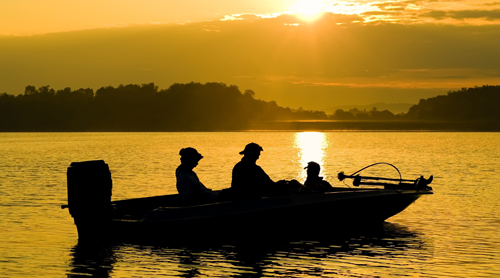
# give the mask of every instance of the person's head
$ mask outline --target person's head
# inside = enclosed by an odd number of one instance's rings
[[[180,150],[179,154],[181,157],[180,159],[182,164],[192,169],[198,165],[199,159],[200,161],[203,157],[197,150],[191,147],[187,147]]]
[[[243,151],[242,151],[238,154],[241,154],[248,158],[257,160],[259,157],[262,150],[263,152],[263,148],[259,145],[253,142],[246,145]]]
[[[308,162],[308,164],[304,169],[308,170],[307,171],[307,175],[312,177],[319,176],[320,170],[320,165],[318,163],[311,161],[312,162]]]

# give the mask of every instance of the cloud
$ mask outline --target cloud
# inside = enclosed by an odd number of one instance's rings
[[[410,100],[418,94],[484,84],[498,84],[500,80],[500,29],[497,25],[475,26],[436,24],[392,24],[381,22],[374,24],[363,22],[362,16],[327,13],[316,21],[304,22],[289,13],[267,18],[254,14],[239,15],[243,20],[211,21],[187,23],[183,25],[143,25],[52,34],[29,37],[0,37],[0,92],[21,93],[27,85],[41,86],[50,85],[54,88],[98,88],[109,85],[155,83],[163,89],[177,82],[223,82],[254,90],[259,98],[276,101],[281,105],[293,107],[313,107],[313,102],[324,103],[331,101],[380,101],[386,89],[392,92],[385,97],[387,101],[397,102]],[[356,98],[349,96],[353,89],[363,93]],[[314,91],[316,96],[310,100],[305,96]]]
[[[227,16],[221,21],[249,21],[254,22],[266,20],[266,24],[271,23],[281,24],[286,25],[290,25],[295,24],[295,26],[300,25],[319,25],[336,24],[340,23],[342,24],[355,22],[359,21],[363,21],[363,18],[358,15],[344,14],[339,14],[326,12],[324,13],[314,21],[309,21],[302,18],[292,13],[285,12],[287,13],[265,14],[236,14]]]
[[[455,11],[449,12],[451,18],[462,20],[460,19],[476,19],[480,18],[490,20],[499,20],[500,18],[500,9],[497,9],[493,10],[471,10]]]
[[[483,19],[493,21],[500,20],[500,9],[493,10],[471,10],[449,11],[432,11],[419,15],[422,17],[428,17],[440,20],[447,18],[450,18],[458,20],[473,19]]]
[[[485,6],[500,6],[500,2],[490,2],[488,3],[484,3]]]
[[[250,13],[246,13],[244,14],[239,14],[225,15],[223,19],[221,19],[221,21],[225,21],[232,20],[230,21],[239,20],[256,20],[261,18],[264,16],[257,14]]]
[[[268,77],[274,81],[281,81],[296,85],[320,87],[368,88],[388,88],[413,89],[418,88],[422,89],[460,87],[467,86],[466,84],[474,83],[486,77],[496,78],[500,78],[500,69],[495,69],[491,70],[470,68],[450,68],[436,69],[430,68],[428,69],[403,69],[381,70],[373,72],[366,71],[365,74],[359,72],[344,76],[328,77],[323,76],[309,77],[294,75]]]
[[[449,17],[448,12],[444,11],[431,11],[424,13],[420,14],[420,17],[428,17],[433,18],[439,20]]]

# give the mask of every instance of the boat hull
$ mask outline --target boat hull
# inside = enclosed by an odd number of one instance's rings
[[[128,238],[194,238],[203,235],[209,237],[225,237],[244,236],[261,237],[271,234],[292,232],[297,233],[331,230],[339,231],[355,227],[375,225],[401,212],[423,195],[433,193],[428,191],[412,190],[345,190],[333,192],[312,194],[302,194],[225,202],[183,207],[176,207],[160,206],[146,213],[137,208],[137,200],[115,202],[115,210],[129,211],[128,217],[124,217],[124,213],[118,213],[112,218],[109,229],[113,237]],[[147,202],[151,207],[153,203],[161,204],[162,200],[161,195],[152,202]],[[135,206],[137,211],[135,216],[130,212],[131,206]],[[165,201],[170,197],[164,196]]]

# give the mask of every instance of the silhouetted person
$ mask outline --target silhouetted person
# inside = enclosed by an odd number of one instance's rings
[[[176,186],[182,201],[189,202],[201,202],[214,200],[217,196],[216,194],[202,184],[193,169],[198,165],[198,163],[203,157],[196,149],[190,147],[181,149],[179,153],[181,157],[181,165],[176,170],[176,180],[177,178]]]
[[[235,165],[232,172],[232,177],[231,188],[236,195],[242,197],[251,197],[271,195],[276,192],[276,185],[275,183],[256,162],[259,158],[260,154],[263,149],[261,146],[255,143],[250,143],[246,145],[244,150],[239,153],[245,156]]]
[[[308,164],[304,169],[308,170],[307,171],[307,177],[305,182],[304,183],[305,186],[310,189],[314,191],[324,192],[331,191],[333,188],[330,183],[322,179],[324,178],[319,176],[320,170],[320,166],[318,163],[314,162],[310,161],[312,162],[308,162]]]

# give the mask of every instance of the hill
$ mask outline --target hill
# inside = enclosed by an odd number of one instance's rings
[[[498,106],[500,102],[500,86],[492,86],[486,85],[481,87],[463,88],[461,90],[448,92],[447,95],[441,95],[431,98],[425,99],[421,99],[419,103],[411,107],[405,117],[407,119],[429,121],[448,121],[455,122],[459,121],[480,122],[500,122],[500,110]]]

